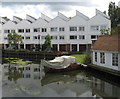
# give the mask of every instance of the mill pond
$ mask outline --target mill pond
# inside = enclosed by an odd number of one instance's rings
[[[110,80],[108,79],[110,75],[105,74],[102,75],[94,70],[90,71],[90,70],[86,68],[82,68],[78,70],[68,71],[70,72],[51,73],[46,73],[45,74],[44,69],[40,63],[41,62],[35,62],[21,59],[17,58],[5,58],[2,64],[0,64],[2,68],[2,97],[100,97],[101,99],[104,97],[115,97],[120,98],[120,87],[119,83],[120,82],[114,81],[118,79]]]

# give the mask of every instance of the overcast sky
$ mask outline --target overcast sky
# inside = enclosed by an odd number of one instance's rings
[[[51,18],[53,18],[57,16],[58,11],[65,15],[65,16],[70,17],[75,16],[75,11],[77,10],[82,13],[91,18],[92,17],[95,15],[95,9],[97,9],[103,12],[104,11],[108,11],[108,6],[111,1],[116,3],[116,5],[118,5],[118,1],[120,1],[120,0],[1,0],[2,2],[1,1],[0,12],[0,16],[6,16],[11,19],[12,19],[12,16],[19,16],[17,17],[25,18],[26,16],[26,14],[28,14],[36,18],[39,18],[41,16],[41,12],[42,13],[50,17]]]

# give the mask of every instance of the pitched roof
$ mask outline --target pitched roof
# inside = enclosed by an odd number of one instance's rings
[[[4,20],[8,21],[11,20],[6,17],[2,17]]]
[[[120,53],[120,34],[116,34],[112,35],[108,35],[100,36],[96,42],[94,44],[92,49],[95,50],[99,50],[112,51],[119,51]]]

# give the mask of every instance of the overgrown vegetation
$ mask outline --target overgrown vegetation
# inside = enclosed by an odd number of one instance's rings
[[[86,56],[85,54],[83,65],[84,64],[88,65],[91,64],[91,60],[92,56],[91,58],[91,52],[87,52]]]

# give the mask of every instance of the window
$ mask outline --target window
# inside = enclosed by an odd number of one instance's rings
[[[112,53],[112,65],[114,66],[118,66],[118,54],[116,53]]]
[[[11,30],[11,33],[15,33],[15,30]]]
[[[57,27],[53,27],[52,29],[51,27],[51,32],[57,31]]]
[[[91,35],[91,39],[96,39],[98,37],[95,35]]]
[[[7,37],[4,37],[5,40],[7,40]]]
[[[72,35],[71,34],[70,39],[77,39],[77,36],[76,35]]]
[[[85,31],[85,27],[79,27],[79,31]]]
[[[95,52],[95,62],[97,62],[97,52]]]
[[[65,31],[64,27],[60,27],[59,30],[60,31]]]
[[[24,33],[24,29],[18,29],[18,33]]]
[[[26,29],[26,33],[30,33],[30,29]]]
[[[38,39],[40,40],[40,35],[38,35]]]
[[[57,36],[51,36],[51,39],[57,40]]]
[[[105,53],[101,52],[100,55],[100,63],[103,63],[104,65],[105,61]]]
[[[30,78],[32,76],[30,74],[26,74],[26,78]]]
[[[41,36],[41,39],[45,39],[45,36]]]
[[[32,31],[36,32],[40,32],[40,28],[34,28],[34,30]]]
[[[83,35],[79,35],[79,39],[85,39],[85,36]]]
[[[40,70],[40,68],[34,68],[34,72],[39,72]]]
[[[70,31],[77,31],[77,27],[70,27]]]
[[[10,33],[10,30],[4,30],[4,33]]]
[[[30,70],[30,67],[26,67],[26,70]]]
[[[94,30],[99,30],[99,26],[91,26],[91,30],[96,31]]]
[[[59,39],[62,40],[64,39],[64,36],[59,36]]]
[[[102,29],[106,29],[106,26],[100,26],[100,31]]]
[[[26,36],[26,39],[30,39],[29,35],[27,38]]]
[[[39,38],[37,36],[33,36],[34,41],[35,40]]]
[[[47,28],[42,28],[42,32],[47,32]]]

